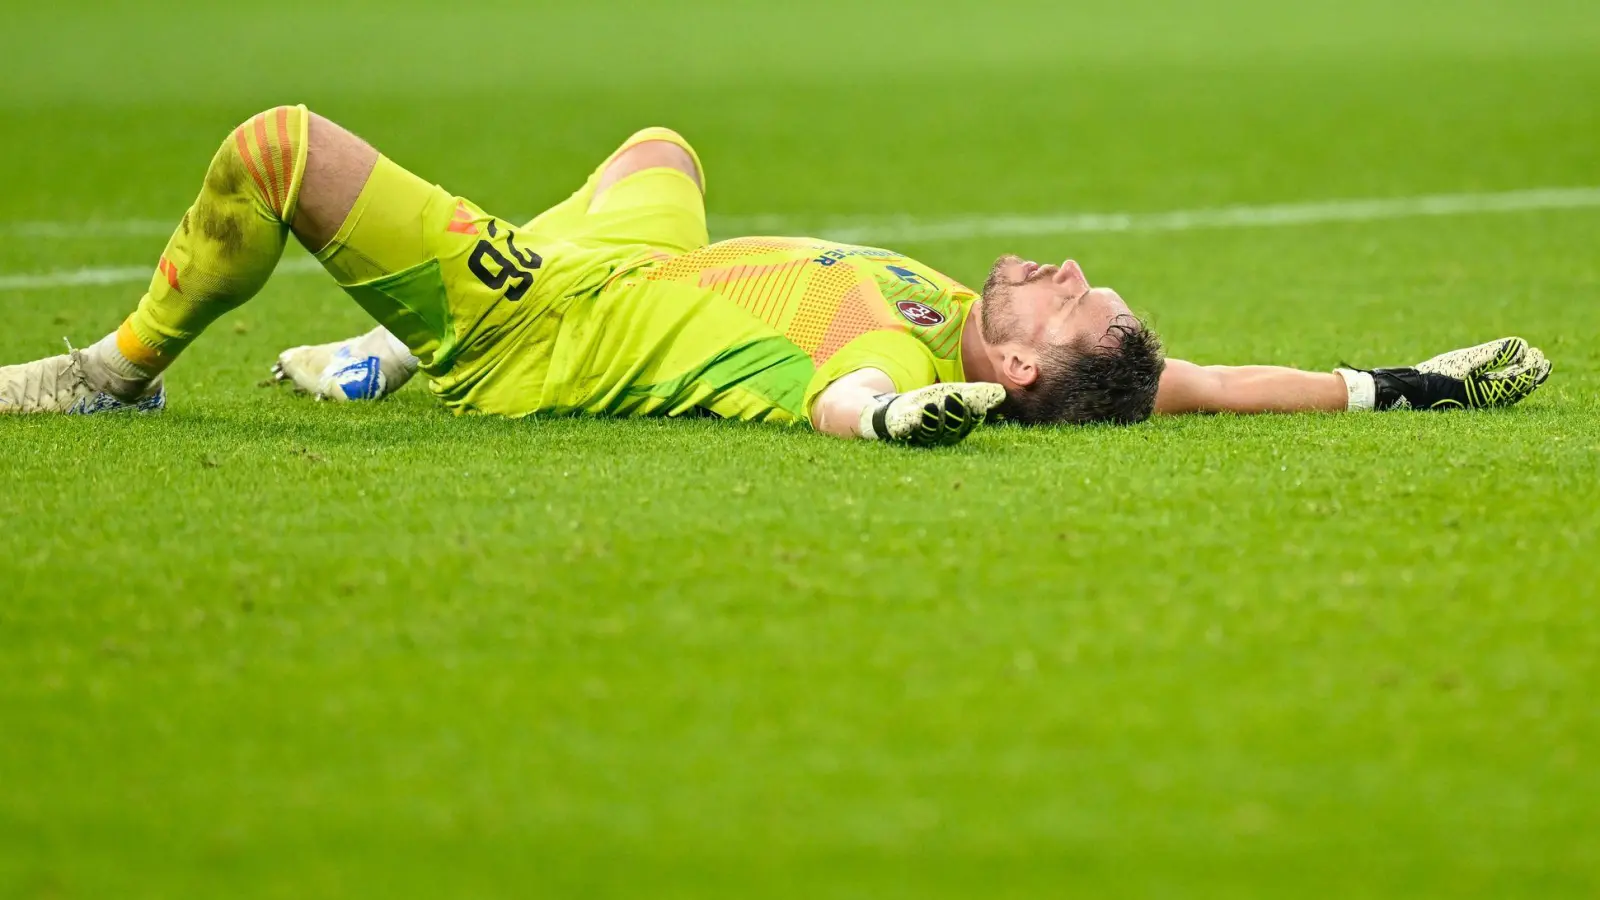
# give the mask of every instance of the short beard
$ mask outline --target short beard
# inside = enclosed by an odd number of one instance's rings
[[[1012,289],[1026,282],[1013,282],[1003,278],[1001,269],[1008,264],[1020,262],[1020,258],[1012,255],[1005,255],[996,260],[982,288],[982,303],[979,309],[979,322],[981,335],[987,344],[996,345],[1014,341],[1021,332],[1021,327],[1012,305]]]

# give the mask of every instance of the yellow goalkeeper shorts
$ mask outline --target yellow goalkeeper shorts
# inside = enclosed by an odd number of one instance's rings
[[[688,141],[668,129],[650,128],[634,134],[605,160],[574,195],[519,227],[483,211],[478,205],[414,175],[385,157],[381,158],[335,238],[316,256],[350,295],[419,357],[437,395],[453,408],[517,416],[534,411],[549,372],[550,356],[537,350],[549,346],[575,298],[594,294],[617,275],[650,260],[693,250],[708,243],[703,194],[692,178],[676,169],[654,168],[636,172],[613,185],[593,204],[604,167],[623,151],[643,141],[662,140],[680,145],[700,163]]]

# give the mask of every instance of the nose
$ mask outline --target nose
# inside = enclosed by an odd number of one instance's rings
[[[1078,263],[1074,260],[1068,259],[1061,264],[1052,275],[1052,280],[1063,288],[1069,299],[1076,300],[1081,298],[1090,291],[1090,286]]]

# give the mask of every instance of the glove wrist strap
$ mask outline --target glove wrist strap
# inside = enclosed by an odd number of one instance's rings
[[[1339,368],[1334,370],[1343,380],[1347,389],[1347,411],[1370,411],[1376,408],[1376,388],[1374,376],[1368,372],[1344,368]]]
[[[858,431],[861,437],[867,439],[888,440],[887,416],[891,403],[898,395],[893,392],[875,396],[873,401],[862,410],[858,424]]]

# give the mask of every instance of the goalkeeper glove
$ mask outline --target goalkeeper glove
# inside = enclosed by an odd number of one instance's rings
[[[1512,337],[1445,353],[1409,368],[1335,369],[1347,383],[1350,410],[1443,409],[1504,407],[1514,405],[1535,391],[1550,376],[1551,364],[1537,348],[1532,348],[1522,338]]]
[[[940,383],[903,393],[878,395],[862,412],[858,432],[865,438],[895,441],[916,446],[944,446],[958,443],[986,418],[987,414],[1006,398],[1005,388],[997,384],[981,383]]]

